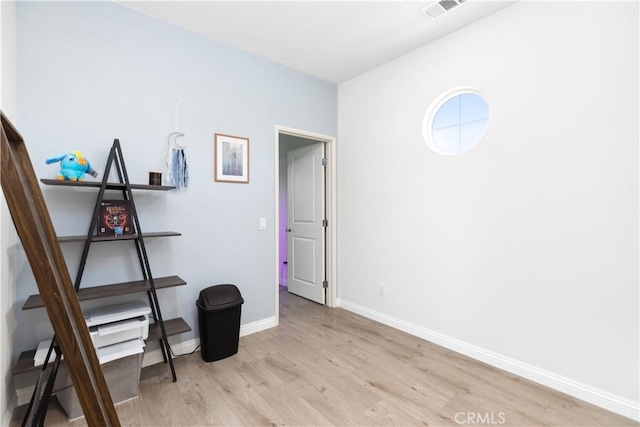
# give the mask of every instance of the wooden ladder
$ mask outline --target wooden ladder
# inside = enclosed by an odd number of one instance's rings
[[[70,277],[55,231],[24,142],[22,136],[0,110],[2,132],[0,157],[1,165],[0,181],[15,226],[32,269],[37,285],[55,334],[55,341],[65,358],[73,383],[87,422],[91,426],[120,426],[119,420],[86,324],[75,289]],[[23,424],[40,425],[44,423],[48,396],[44,396],[44,411],[40,410],[43,405],[31,403]],[[43,375],[41,375],[36,390],[42,386]],[[52,380],[46,386],[53,387]],[[34,392],[34,398],[39,399]]]

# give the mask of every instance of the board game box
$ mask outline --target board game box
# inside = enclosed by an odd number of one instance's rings
[[[133,233],[133,227],[132,222],[133,220],[130,201],[126,200],[104,200],[101,202],[98,220],[97,234],[101,236],[120,236]]]

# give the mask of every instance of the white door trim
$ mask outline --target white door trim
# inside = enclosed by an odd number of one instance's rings
[[[325,143],[328,164],[326,172],[326,210],[328,223],[326,241],[326,263],[328,286],[326,296],[326,305],[330,307],[337,307],[336,258],[337,254],[336,247],[336,220],[337,216],[336,211],[336,137],[310,132],[288,127],[276,125],[275,130],[275,192],[274,197],[275,201],[274,230],[276,247],[274,261],[275,318],[279,323],[279,274],[280,270],[279,249],[279,224],[280,220],[279,197],[279,172],[280,168],[279,147],[279,136],[283,134],[310,139]]]

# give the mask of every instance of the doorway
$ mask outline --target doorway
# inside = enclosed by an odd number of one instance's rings
[[[276,284],[275,288],[276,302],[276,319],[279,319],[279,306],[280,290],[286,290],[290,285],[289,281],[294,272],[292,254],[289,245],[295,231],[290,222],[289,207],[290,192],[287,188],[288,184],[287,176],[289,167],[287,160],[287,154],[305,152],[314,147],[321,146],[326,161],[324,181],[325,204],[323,219],[327,220],[324,225],[324,266],[318,264],[317,269],[322,269],[322,275],[326,285],[324,304],[330,307],[336,307],[335,252],[335,181],[335,138],[329,136],[278,126],[276,130],[276,199],[275,230],[276,252]],[[301,268],[298,263],[299,276],[305,276],[304,271],[311,271],[316,265]],[[299,261],[306,250],[304,244],[296,251]],[[298,170],[307,171],[306,166]],[[291,292],[299,293],[292,287]],[[288,234],[287,229],[292,229]],[[310,242],[305,238],[304,242]],[[302,277],[304,283],[305,277]]]

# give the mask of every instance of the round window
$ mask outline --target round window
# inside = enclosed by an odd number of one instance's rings
[[[428,146],[437,153],[445,155],[456,155],[467,151],[477,144],[487,129],[489,118],[489,106],[481,94],[477,90],[466,88],[459,88],[447,92],[434,101],[427,110],[423,120],[423,137]]]

